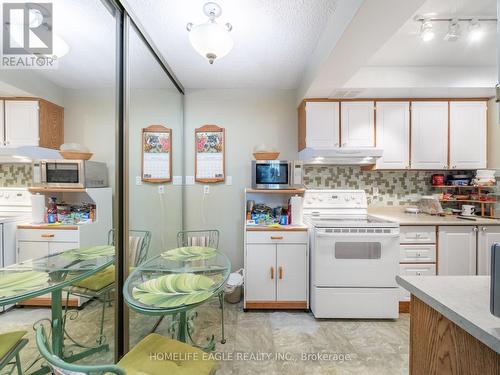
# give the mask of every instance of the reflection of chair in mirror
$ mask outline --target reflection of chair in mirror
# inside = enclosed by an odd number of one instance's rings
[[[111,266],[101,271],[64,289],[67,293],[65,313],[63,321],[64,329],[68,319],[73,320],[77,318],[77,313],[71,315],[68,311],[69,296],[72,295],[89,299],[99,299],[102,303],[101,318],[99,331],[99,335],[96,341],[98,346],[105,344],[106,339],[103,333],[104,327],[104,317],[106,304],[111,305],[111,293],[114,288],[115,272],[114,266]],[[146,261],[151,240],[151,231],[129,230],[129,257],[131,267],[135,267]],[[115,230],[110,230],[108,234],[108,245],[115,245]],[[87,347],[75,340],[66,332],[67,337],[76,345],[82,347]]]
[[[22,337],[26,334],[26,331],[14,331],[16,332],[11,332],[0,334],[0,372],[7,366],[12,366],[11,370],[6,372],[7,374],[11,374],[16,366],[18,375],[22,375],[22,370],[20,358],[20,352],[23,347],[28,343],[28,340]]]
[[[48,343],[44,327],[40,325],[36,332],[36,341],[39,352],[46,360],[54,375],[77,375],[110,373],[119,375],[132,374],[189,374],[209,375],[215,373],[216,367],[216,362],[205,357],[202,351],[187,344],[155,334],[148,335],[135,346],[115,365],[82,365],[66,362],[53,354]],[[174,358],[182,358],[176,361],[168,359],[168,353],[172,353]]]

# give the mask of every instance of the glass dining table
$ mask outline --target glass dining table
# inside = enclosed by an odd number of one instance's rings
[[[229,259],[221,252],[213,248],[194,246],[168,250],[145,262],[132,271],[124,285],[124,299],[131,309],[142,314],[161,316],[172,315],[177,326],[177,339],[182,342],[190,342],[196,345],[192,337],[194,329],[190,323],[190,316],[189,312],[218,295],[223,310],[223,291],[230,272],[231,266]],[[213,334],[207,345],[201,348],[207,350],[212,350],[216,347]],[[224,311],[222,310],[222,320]]]
[[[19,263],[0,269],[0,306],[5,306],[50,293],[51,297],[51,337],[53,353],[68,362],[72,362],[99,351],[110,349],[106,343],[75,354],[65,355],[64,344],[64,334],[62,304],[62,289],[71,284],[84,279],[96,273],[113,264],[115,260],[115,251],[113,246],[95,246],[95,247],[70,250]],[[37,373],[49,373],[49,367],[42,367]]]

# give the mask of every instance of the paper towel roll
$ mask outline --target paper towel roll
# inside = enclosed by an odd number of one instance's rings
[[[291,212],[291,224],[294,225],[303,225],[303,214],[302,197],[301,197],[297,195],[290,198]]]
[[[36,194],[31,196],[32,214],[32,223],[37,224],[46,222],[45,221],[45,196],[40,194]]]

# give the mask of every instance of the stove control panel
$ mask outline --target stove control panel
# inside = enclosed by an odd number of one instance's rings
[[[304,209],[331,209],[336,208],[347,209],[351,208],[354,209],[367,209],[367,204],[366,193],[362,190],[305,190],[303,205]]]

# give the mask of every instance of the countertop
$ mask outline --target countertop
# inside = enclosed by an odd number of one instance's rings
[[[246,226],[246,231],[307,231],[308,227],[304,225],[287,225],[283,226],[276,227],[266,226]]]
[[[435,310],[496,352],[500,354],[500,319],[491,314],[489,310],[490,298],[490,276],[396,276],[397,283]]]
[[[64,224],[59,225],[39,224],[18,224],[17,227],[19,229],[33,229],[54,230],[76,230],[80,227],[77,225],[62,225]]]
[[[409,214],[404,212],[405,206],[386,206],[384,207],[369,207],[367,212],[371,215],[379,218],[397,222],[401,225],[500,225],[500,220],[487,218],[475,217],[476,221],[460,219],[455,216],[436,216],[423,213],[417,214]]]

